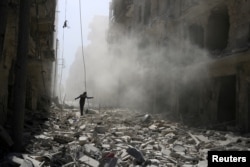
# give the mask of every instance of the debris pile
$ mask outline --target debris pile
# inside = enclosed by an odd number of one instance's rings
[[[58,110],[51,110],[52,114],[44,123],[42,127],[43,129],[40,134],[32,133],[37,130],[32,128],[32,126],[27,126],[29,131],[25,136],[29,143],[26,148],[28,153],[22,154],[9,154],[0,162],[0,166],[14,166],[55,167],[59,166],[66,167],[82,166],[99,167],[125,167],[140,166],[144,167],[179,166],[207,166],[207,152],[210,150],[250,150],[250,139],[242,136],[237,136],[230,132],[223,132],[211,130],[192,129],[177,123],[175,123],[160,119],[155,116],[147,114],[142,114],[132,111],[116,109],[102,111],[92,110],[88,110],[88,114],[80,117],[78,111],[71,109],[62,111]]]

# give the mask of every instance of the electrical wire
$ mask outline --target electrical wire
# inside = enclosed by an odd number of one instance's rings
[[[64,28],[65,28],[67,27],[63,27],[62,43],[62,53],[61,57],[62,61],[61,66],[61,72],[59,86],[60,84],[60,99],[63,104],[62,94],[61,91],[62,93],[62,78],[63,74],[64,62]],[[64,17],[65,22],[63,23],[67,22],[66,17],[67,19],[66,15],[67,17],[67,0],[65,0],[65,19]]]
[[[83,28],[82,23],[82,14],[81,10],[82,12],[81,7],[81,0],[79,0],[79,6],[80,18],[80,22],[81,36],[81,44],[82,54],[84,69],[84,83],[86,93],[87,91],[87,81],[86,80],[87,76],[85,75],[87,75],[85,61],[84,55],[84,51],[83,46],[84,48],[83,43],[83,37],[82,26]]]
[[[62,81],[63,69],[63,65],[64,61],[63,63],[64,51],[64,29],[63,29],[62,44],[63,46],[62,51],[61,62],[62,60],[61,65],[61,72],[59,86],[60,84],[60,99],[62,103],[62,93],[61,95],[62,89]]]
[[[82,12],[81,5],[81,0],[79,0],[79,5],[80,19],[80,23],[81,37],[81,42],[82,56],[83,60],[84,72],[84,82],[85,92],[87,92],[87,78],[86,80],[87,76],[86,67],[85,62],[84,53],[83,38],[82,26],[83,28],[82,23],[82,14],[81,10]],[[87,97],[87,103],[89,109],[89,101]]]

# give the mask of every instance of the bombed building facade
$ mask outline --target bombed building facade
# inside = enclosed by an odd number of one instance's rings
[[[161,81],[165,74],[158,76],[158,84],[154,90],[147,90],[156,100],[148,100],[153,104],[149,105],[150,110],[167,111],[173,113],[181,120],[185,123],[190,123],[194,125],[219,125],[225,127],[229,125],[238,128],[243,131],[249,131],[250,129],[250,66],[250,1],[230,0],[214,0],[210,1],[201,0],[113,0],[110,4],[110,26],[107,38],[111,49],[118,44],[122,36],[135,37],[139,40],[137,47],[141,50],[153,46],[161,48],[162,55],[166,57],[165,61],[172,61],[168,54],[173,54],[168,51],[174,46],[178,53],[173,55],[179,58],[178,63],[172,65],[175,67],[181,64],[183,68],[179,72],[179,77],[173,76]],[[199,57],[207,57],[198,61],[191,56],[194,54]],[[162,68],[152,63],[147,65],[153,68]],[[140,57],[146,57],[142,50]],[[157,53],[150,55],[153,60]]]
[[[23,57],[21,49],[28,48],[27,67],[27,77],[22,76],[18,76],[21,79],[26,77],[26,100],[25,105],[27,109],[35,110],[43,108],[44,104],[48,104],[53,91],[51,88],[53,83],[52,74],[54,70],[55,54],[54,46],[55,28],[54,24],[55,20],[56,7],[57,1],[55,0],[32,0],[28,1],[10,0],[2,0],[0,3],[0,34],[1,32],[0,41],[0,115],[0,124],[3,125],[10,116],[16,114],[13,113],[14,89],[15,85],[17,82],[17,72],[20,67],[16,62],[18,56]],[[22,37],[28,34],[28,38]],[[28,18],[20,17],[20,15],[27,17]],[[24,7],[20,7],[23,3]],[[24,11],[28,13],[23,14]],[[24,22],[26,18],[28,21]]]

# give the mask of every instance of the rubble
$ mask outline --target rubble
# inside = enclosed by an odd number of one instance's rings
[[[78,160],[83,163],[92,167],[96,167],[99,166],[99,162],[96,160],[88,156],[85,155]]]
[[[69,109],[62,111],[53,109],[50,116],[46,119],[42,115],[39,119],[43,118],[44,122],[35,122],[43,127],[39,134],[27,133],[34,132],[38,129],[34,126],[33,128],[26,123],[26,140],[27,144],[26,149],[29,153],[17,154],[6,154],[5,158],[0,161],[0,166],[22,166],[47,167],[51,166],[55,167],[59,166],[70,167],[76,166],[107,167],[139,166],[143,167],[184,166],[207,166],[207,152],[210,150],[249,150],[250,139],[247,137],[239,136],[231,132],[224,132],[212,130],[193,129],[180,124],[154,118],[153,115],[144,115],[137,117],[138,113],[133,111],[116,110],[116,109],[93,112],[80,117],[77,111]],[[10,145],[12,144],[12,140],[1,130],[5,140]]]

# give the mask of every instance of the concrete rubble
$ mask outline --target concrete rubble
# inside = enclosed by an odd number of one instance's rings
[[[39,113],[38,121],[31,121],[33,117],[27,118],[25,126],[26,128],[25,139],[27,143],[25,153],[9,153],[4,155],[0,162],[1,167],[13,166],[54,167],[60,166],[65,167],[86,167],[84,166],[93,167],[147,167],[159,167],[167,166],[171,167],[178,166],[207,166],[207,161],[206,159],[208,150],[250,150],[250,140],[249,136],[241,136],[229,131],[225,132],[212,130],[190,128],[180,124],[161,119],[156,115],[143,114],[133,111],[118,109],[114,109],[98,111],[93,110],[80,118],[79,113],[70,109],[62,111],[58,109],[52,109],[51,114],[48,118]],[[11,144],[11,140],[1,127],[1,139],[5,139],[7,144]],[[38,135],[37,126],[41,128]],[[36,126],[34,124],[40,124]]]

